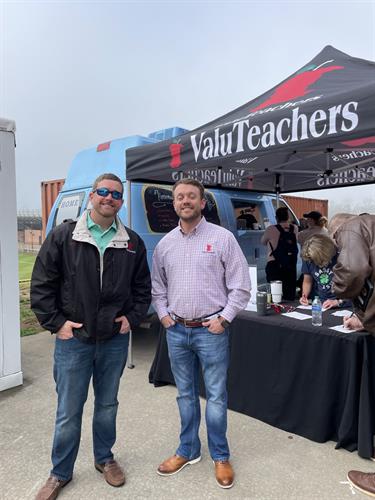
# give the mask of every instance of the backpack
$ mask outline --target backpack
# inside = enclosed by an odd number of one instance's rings
[[[271,254],[282,268],[288,268],[292,267],[296,265],[297,259],[298,250],[296,237],[293,225],[290,224],[288,230],[284,230],[278,223],[276,226],[280,233],[279,240],[276,249],[273,249],[271,243],[270,244],[272,250]]]

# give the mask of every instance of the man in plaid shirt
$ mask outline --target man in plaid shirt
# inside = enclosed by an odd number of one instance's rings
[[[178,391],[178,403],[181,421],[180,443],[175,454],[160,464],[157,472],[161,475],[173,475],[187,465],[199,462],[201,458],[199,433],[200,419],[199,384],[199,363],[201,364],[206,391],[206,419],[209,451],[215,464],[215,474],[218,485],[223,488],[233,487],[234,474],[229,458],[229,448],[226,436],[227,424],[227,392],[226,385],[229,356],[228,326],[238,313],[246,307],[250,296],[250,282],[247,262],[236,239],[230,231],[206,221],[201,212],[205,208],[204,189],[203,184],[191,179],[182,179],[173,186],[174,208],[180,219],[179,224],[158,243],[153,256],[152,277],[153,287],[152,291],[154,307],[162,324],[166,328],[168,348],[172,370]]]

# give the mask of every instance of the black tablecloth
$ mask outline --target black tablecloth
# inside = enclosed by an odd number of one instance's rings
[[[373,452],[373,436],[375,429],[375,337],[365,332],[340,333],[327,327],[342,324],[342,318],[332,316],[331,310],[323,313],[323,327],[313,327],[309,319],[302,321],[275,314],[260,316],[251,312],[242,312],[230,327],[230,341],[231,357],[228,378],[228,408],[243,413],[289,432],[320,442],[335,440],[338,446],[351,451],[358,449],[359,456],[369,458]],[[165,331],[161,328],[157,350],[148,378],[155,386],[174,383],[168,356]]]

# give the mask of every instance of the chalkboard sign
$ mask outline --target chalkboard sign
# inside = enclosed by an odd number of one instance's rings
[[[144,192],[144,196],[147,218],[151,231],[158,233],[165,233],[176,227],[178,223],[178,217],[175,212],[173,206],[173,202],[172,189],[164,188],[157,186],[148,186]],[[202,212],[207,221],[220,225],[217,207],[214,197],[211,193],[205,192],[206,205],[205,208]]]

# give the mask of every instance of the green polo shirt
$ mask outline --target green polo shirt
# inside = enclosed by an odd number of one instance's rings
[[[93,221],[89,213],[87,215],[87,226],[97,245],[101,254],[103,255],[105,250],[117,231],[116,219],[108,229],[104,229]]]

